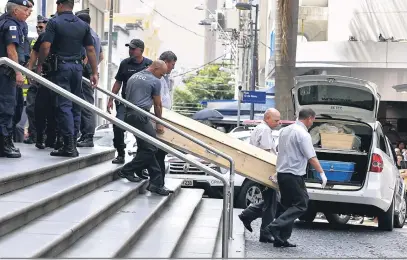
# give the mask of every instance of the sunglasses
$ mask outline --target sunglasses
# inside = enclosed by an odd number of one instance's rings
[[[43,26],[36,26],[37,29],[43,29],[45,27]]]

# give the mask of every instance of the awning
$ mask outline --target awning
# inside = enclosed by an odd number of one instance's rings
[[[399,84],[401,85],[396,85],[392,87],[394,89],[398,92],[407,92],[407,84]]]

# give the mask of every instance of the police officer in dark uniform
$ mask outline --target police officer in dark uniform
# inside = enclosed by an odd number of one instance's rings
[[[31,13],[32,4],[28,1],[24,0],[9,0],[6,6],[7,12],[0,21],[0,57],[7,57],[16,62],[22,64],[26,63],[26,54],[24,48],[25,41],[28,31],[23,29],[28,27],[25,22]],[[15,114],[17,90],[16,86],[22,86],[25,79],[21,72],[12,69],[4,65],[0,67],[0,156],[11,158],[17,158],[21,157],[20,151],[14,147],[12,138],[13,122],[13,118]]]
[[[27,93],[26,102],[26,112],[28,119],[29,126],[28,131],[28,136],[24,143],[29,144],[36,143],[36,138],[37,134],[36,130],[35,113],[35,104],[37,92],[37,84],[34,82],[29,82],[29,88]],[[36,64],[38,60],[38,50],[34,51],[33,49],[38,39],[37,37],[30,42],[30,59],[27,68],[33,71],[36,71]],[[38,37],[45,32],[46,25],[48,21],[48,18],[38,15],[37,18],[37,23],[36,30],[37,28]]]
[[[37,89],[36,100],[34,109],[35,127],[37,132],[36,145],[37,149],[44,149],[47,147],[58,149],[62,146],[62,142],[56,142],[57,138],[56,115],[56,93],[49,89],[37,83],[34,83]],[[39,36],[33,46],[28,67],[31,70],[37,62],[39,57],[40,47],[44,41],[45,29]],[[50,70],[51,64],[45,62],[42,66],[41,76],[51,81],[51,72]],[[44,27],[47,25],[44,22]]]
[[[130,43],[125,45],[125,46],[129,47],[129,58],[123,60],[120,65],[117,73],[115,77],[116,81],[111,91],[115,94],[119,93],[119,92],[122,87],[122,97],[125,99],[126,88],[127,82],[132,75],[141,71],[145,69],[153,63],[150,59],[143,57],[144,46],[144,42],[138,39],[133,39]],[[125,150],[126,146],[124,142],[124,131],[120,128],[114,125],[113,124],[114,137],[113,141],[115,149],[117,149],[118,155],[111,163],[118,164],[125,164]],[[125,113],[126,109],[124,105],[117,101],[115,101],[116,107],[116,117],[124,122],[125,117]],[[113,98],[110,98],[108,102],[107,109],[108,113],[113,107]]]
[[[81,118],[81,124],[80,128],[81,136],[78,140],[77,147],[94,147],[93,138],[95,132],[96,122],[96,118],[93,112],[87,109],[82,109]],[[96,52],[96,57],[98,65],[103,59],[103,52],[100,39],[96,32],[91,28],[91,33],[94,45]],[[94,105],[94,89],[83,82],[82,87],[84,100]],[[89,79],[92,74],[92,70],[86,55],[86,51],[83,47],[84,71],[83,76],[88,79]],[[76,14],[79,18],[85,22],[90,25],[91,21],[91,18],[89,14],[89,8],[78,12]]]
[[[83,67],[81,57],[81,51],[82,47],[86,47],[87,55],[92,68],[93,73],[90,78],[93,87],[98,85],[98,74],[96,56],[89,25],[84,22],[73,14],[74,0],[57,0],[57,11],[58,15],[49,20],[46,31],[44,35],[44,41],[41,45],[37,72],[42,70],[42,65],[47,57],[50,59],[52,66],[51,78],[54,83],[77,96],[82,98],[82,79]],[[57,109],[57,121],[59,130],[64,140],[64,146],[58,150],[51,151],[51,156],[73,157],[77,157],[79,154],[76,148],[76,137],[79,133],[81,110],[80,106],[75,104],[66,98],[58,95],[56,99]]]

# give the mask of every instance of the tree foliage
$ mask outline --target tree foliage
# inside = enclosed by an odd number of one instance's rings
[[[189,105],[196,104],[203,100],[233,99],[234,95],[234,87],[228,84],[232,79],[230,72],[220,71],[221,65],[209,65],[198,71],[196,75],[189,76],[182,81],[185,83],[185,88],[176,88],[174,92],[174,104],[178,106],[185,104]]]

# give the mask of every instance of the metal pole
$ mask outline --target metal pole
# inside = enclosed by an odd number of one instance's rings
[[[112,86],[112,59],[113,39],[113,24],[114,4],[114,0],[111,0],[110,3],[109,22],[109,28],[108,47],[108,66],[107,85],[107,89],[111,90]]]
[[[47,1],[46,0],[42,0],[41,3],[40,7],[38,8],[42,8],[39,10],[41,10],[41,14],[43,17],[47,17],[46,16]],[[39,5],[39,0],[38,3]]]
[[[257,37],[258,23],[258,4],[256,4],[255,6],[254,4],[255,10],[255,17],[254,26],[255,24],[254,33],[254,41],[252,57],[252,64],[251,83],[251,90],[254,91],[256,90],[256,85],[257,65],[257,49],[258,41]],[[250,119],[253,120],[254,118],[254,103],[251,103],[250,115]]]
[[[241,126],[240,125],[241,117],[241,94],[242,86],[239,86],[238,89],[238,109],[237,113],[238,111],[237,118],[237,127]]]

